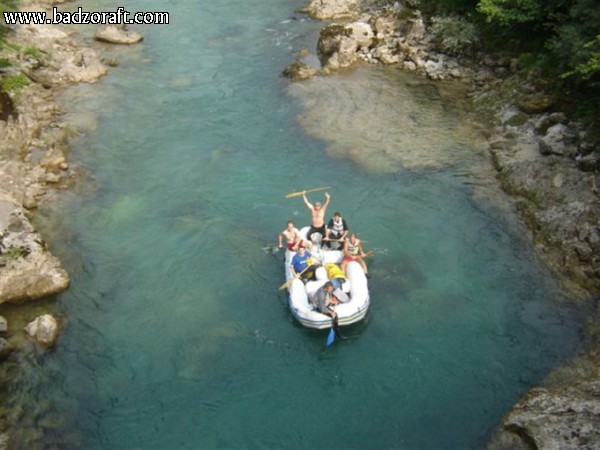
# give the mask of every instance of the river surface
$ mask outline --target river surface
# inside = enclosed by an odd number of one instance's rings
[[[525,391],[579,347],[582,314],[537,261],[512,209],[498,189],[481,138],[462,113],[460,88],[430,83],[392,69],[362,68],[292,86],[279,74],[303,46],[314,50],[319,25],[293,12],[303,3],[280,0],[137,2],[124,2],[128,11],[170,11],[170,25],[140,27],[146,38],[140,46],[107,50],[122,63],[97,85],[75,87],[65,94],[73,126],[84,134],[75,140],[70,160],[82,174],[78,185],[39,217],[40,224],[72,277],[72,287],[57,299],[53,307],[67,319],[56,352],[30,355],[31,374],[18,394],[23,405],[45,401],[44,434],[34,439],[63,448],[109,449],[284,448],[479,448],[506,411]],[[295,322],[278,287],[284,280],[283,255],[268,251],[289,218],[305,226],[309,216],[300,198],[285,200],[286,193],[330,184],[331,214],[338,209],[376,254],[370,262],[371,309],[365,321],[345,329],[349,339],[325,348],[327,332],[306,329]],[[106,0],[84,4],[112,11],[122,3]],[[322,192],[308,196],[312,201],[324,199]]]

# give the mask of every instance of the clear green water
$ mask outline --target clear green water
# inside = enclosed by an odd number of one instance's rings
[[[306,119],[309,95],[292,91],[278,73],[301,47],[314,45],[318,24],[304,21],[285,22],[301,4],[279,0],[152,2],[152,8],[171,12],[171,26],[144,27],[145,44],[135,49],[118,49],[123,64],[97,86],[74,88],[69,95],[75,118],[94,130],[77,141],[71,160],[79,160],[94,175],[83,182],[89,187],[52,212],[48,220],[59,226],[52,244],[72,275],[72,287],[57,300],[69,323],[55,352],[38,359],[20,396],[48,400],[62,418],[46,430],[43,440],[68,448],[479,448],[489,431],[523,392],[578,347],[581,312],[570,306],[549,274],[540,268],[510,216],[478,198],[471,168],[485,160],[476,143],[448,132],[441,137],[451,150],[479,156],[456,158],[443,167],[403,170],[401,157],[385,170],[365,166],[337,151],[344,146],[343,127],[317,131]],[[284,200],[288,191],[333,184],[331,212],[341,210],[352,226],[379,254],[371,261],[371,310],[366,320],[346,330],[351,339],[325,349],[326,333],[304,329],[294,321],[277,286],[283,281],[282,256],[263,252],[291,216],[304,225],[308,216],[300,199]],[[430,117],[428,130],[462,128],[451,101],[422,99],[423,91],[410,88],[416,80],[374,69],[373,93],[398,88]],[[419,126],[412,128],[414,142],[424,149],[433,132],[418,134]],[[148,9],[149,2],[131,1],[125,6],[132,11]],[[398,120],[402,120],[403,102],[398,101]]]

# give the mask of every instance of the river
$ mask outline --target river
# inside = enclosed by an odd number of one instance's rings
[[[91,449],[140,448],[480,448],[501,417],[524,392],[578,348],[583,315],[536,257],[510,203],[498,189],[479,129],[463,114],[460,88],[431,82],[387,68],[362,68],[292,86],[279,74],[302,47],[314,48],[320,24],[293,12],[302,3],[274,0],[118,2],[107,0],[85,3],[86,8],[170,11],[170,24],[140,27],[146,38],[140,46],[107,50],[122,62],[99,85],[74,87],[64,96],[70,119],[82,135],[74,140],[70,161],[82,174],[78,185],[41,213],[38,222],[72,277],[72,286],[53,303],[67,324],[54,353],[29,355],[30,375],[16,395],[25,408],[43,401],[47,407],[33,425],[44,427],[43,436],[22,436],[23,442]],[[308,212],[300,198],[284,199],[286,192],[331,185],[330,215],[338,209],[376,254],[370,262],[371,307],[366,320],[344,330],[350,338],[325,348],[326,332],[305,329],[294,320],[278,287],[283,281],[282,253],[265,252],[290,217],[300,225],[308,224]],[[313,200],[324,200],[322,192],[308,196]]]

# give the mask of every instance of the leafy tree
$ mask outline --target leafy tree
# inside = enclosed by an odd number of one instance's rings
[[[565,72],[563,78],[569,78],[576,82],[590,80],[595,76],[599,76],[600,42],[600,10],[596,0],[576,0],[568,12],[555,27],[555,36],[549,40],[547,46],[556,61],[557,69],[561,72]]]
[[[431,31],[440,48],[447,53],[454,55],[458,55],[470,52],[477,44],[479,39],[476,27],[465,19],[459,16],[445,16],[443,17],[434,17],[430,20],[432,21]]]
[[[496,22],[502,25],[507,25],[530,22],[539,18],[541,14],[541,5],[539,1],[533,0],[481,0],[477,7],[478,11],[484,15],[491,22]]]

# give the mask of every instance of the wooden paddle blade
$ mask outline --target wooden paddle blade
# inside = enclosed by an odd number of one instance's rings
[[[279,287],[279,290],[283,290],[289,288],[293,282],[296,277],[293,277],[289,279]]]
[[[291,198],[295,197],[300,196],[304,193],[303,192],[309,193],[310,192],[314,192],[327,189],[331,189],[331,186],[325,186],[327,187],[323,187],[311,189],[303,191],[301,191],[290,193],[285,195],[285,198]]]
[[[365,258],[373,256],[376,253],[374,252],[376,251],[372,250],[370,251],[369,251],[365,253],[363,258]]]

